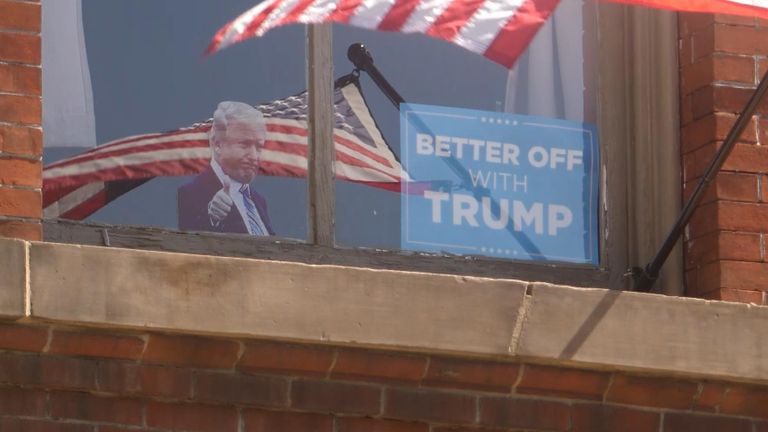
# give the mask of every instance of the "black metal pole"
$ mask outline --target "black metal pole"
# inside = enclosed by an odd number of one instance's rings
[[[702,199],[708,185],[712,182],[732,151],[755,112],[760,102],[768,89],[768,71],[763,77],[758,86],[727,136],[724,142],[702,176],[691,196],[686,203],[659,250],[650,262],[643,268],[636,267],[632,269],[633,290],[643,292],[649,292],[658,278],[660,270],[692,216],[696,208]]]
[[[376,67],[373,62],[373,59],[371,55],[362,43],[356,43],[349,46],[347,54],[348,58],[354,65],[358,69],[364,71],[369,75],[374,82],[394,105],[399,111],[399,105],[405,101],[402,97],[391,85]]]

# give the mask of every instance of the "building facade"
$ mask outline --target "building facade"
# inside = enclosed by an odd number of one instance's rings
[[[766,123],[761,109],[700,206],[683,239],[684,286],[664,295],[542,283],[534,270],[509,278],[478,277],[475,271],[419,272],[387,269],[387,264],[365,265],[366,257],[345,265],[310,264],[307,260],[255,259],[135,249],[48,242],[42,219],[42,103],[40,2],[29,0],[0,0],[0,237],[0,431],[204,431],[432,432],[501,431],[768,431],[768,345],[760,330],[768,323],[765,293],[768,288],[765,232],[768,228]],[[667,186],[689,192],[766,69],[768,26],[760,20],[707,15],[676,15],[676,50],[679,81],[648,84],[679,89],[679,147],[682,182]],[[309,254],[333,254],[326,247],[308,245]],[[621,6],[612,6],[611,13],[630,13]],[[629,90],[636,82],[620,82]]]

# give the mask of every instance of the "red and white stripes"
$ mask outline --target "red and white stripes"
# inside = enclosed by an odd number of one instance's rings
[[[682,11],[716,13],[738,15],[761,18],[768,18],[768,0],[612,0],[610,1],[663,9]]]
[[[107,204],[118,196],[130,189],[124,182],[144,180],[160,176],[180,176],[197,174],[208,168],[211,156],[208,138],[211,123],[201,123],[188,128],[165,133],[140,135],[117,140],[92,149],[84,153],[46,166],[43,172],[43,205],[45,218],[83,219]],[[336,152],[335,173],[337,178],[397,191],[409,180],[375,124],[356,85],[348,84],[338,89],[353,117],[360,123],[361,129],[353,133],[340,127],[333,129]],[[261,175],[276,176],[303,177],[307,175],[308,134],[306,120],[273,117],[266,117],[267,137],[260,154],[259,170]]]
[[[420,33],[449,41],[510,68],[557,5],[560,0],[265,0],[219,30],[208,49],[209,54],[249,38],[261,36],[271,29],[286,24],[331,22],[342,23],[364,28],[407,33]]]

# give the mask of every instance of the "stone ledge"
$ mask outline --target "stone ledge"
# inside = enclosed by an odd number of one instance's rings
[[[108,325],[152,329],[348,344],[364,344],[399,348],[471,352],[481,355],[507,354],[526,288],[522,282],[269,261],[42,243],[31,243],[31,313],[33,318],[94,325]]]
[[[7,239],[0,239],[0,317],[9,318],[20,318],[25,316],[26,312],[27,259],[29,243],[21,240]]]
[[[748,382],[768,382],[768,364],[762,362],[768,352],[768,341],[757,330],[768,325],[768,307],[597,289],[585,289],[515,281],[243,259],[30,242],[31,278],[31,319],[102,327],[125,328],[349,345],[578,366],[593,369],[603,369]],[[9,247],[0,239],[0,249]]]

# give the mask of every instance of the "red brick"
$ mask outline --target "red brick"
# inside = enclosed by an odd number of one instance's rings
[[[145,343],[143,339],[135,336],[85,332],[74,332],[59,330],[54,330],[48,353],[70,356],[85,356],[128,359],[135,360],[140,359]]]
[[[754,93],[754,88],[735,85],[731,85],[723,83],[716,83],[710,88],[704,89],[697,91],[697,95],[701,91],[703,95],[711,94],[706,97],[711,97],[712,107],[715,111],[719,111],[731,113],[739,113],[744,109]],[[764,97],[758,104],[756,112],[758,114],[765,115],[768,111],[768,101]],[[704,109],[708,107],[698,107]]]
[[[765,55],[768,54],[768,29],[752,27],[715,24],[714,28],[715,42],[715,50],[721,52],[750,55],[755,54]]]
[[[41,9],[39,4],[25,3],[4,1],[0,1],[0,29],[18,30],[34,32],[40,32],[41,26]]]
[[[7,353],[0,353],[0,382],[4,383],[45,387],[59,389],[73,389],[96,390],[96,363],[91,360],[64,358],[55,358],[29,354]]]
[[[720,413],[725,414],[755,417],[764,419],[768,418],[768,391],[765,387],[747,386],[733,386],[726,393],[720,406]]]
[[[682,36],[679,41],[679,49],[678,51],[679,65],[681,68],[686,66],[692,64],[693,60],[693,43],[692,37],[688,36]]]
[[[768,146],[759,146],[744,144],[737,144],[723,166],[723,170],[728,171],[735,171],[757,173],[764,173],[768,164]]]
[[[336,378],[373,381],[417,382],[424,376],[427,363],[426,357],[373,352],[360,350],[339,350],[336,361],[330,376]]]
[[[720,286],[724,288],[746,290],[750,291],[755,290],[768,291],[768,263],[757,263],[733,261],[720,261]]]
[[[722,171],[730,171],[744,173],[764,173],[766,167],[768,163],[768,147],[762,145],[758,146],[750,144],[736,144],[723,165]],[[694,151],[683,156],[684,179],[686,183],[692,181],[701,177],[715,156],[716,151],[722,145],[721,141],[705,145]]]
[[[724,398],[725,394],[729,389],[728,385],[721,383],[707,382],[703,384],[701,392],[695,402],[693,409],[698,411],[713,412],[717,412]]]
[[[599,404],[577,404],[573,406],[572,417],[572,432],[610,432],[614,431],[631,432],[659,432],[660,420],[660,414],[655,412],[643,411],[622,407]]]
[[[291,387],[291,406],[296,409],[319,412],[372,415],[379,413],[381,404],[381,389],[373,386],[357,384],[309,380],[300,379],[292,382]]]
[[[0,152],[4,152],[12,154],[31,156],[42,156],[42,132],[40,128],[35,128],[19,126],[0,125]]]
[[[729,232],[720,231],[711,233],[693,240],[686,242],[686,252],[685,256],[686,268],[690,269],[708,263],[719,260],[731,260],[759,262],[763,259],[761,249],[761,238],[760,234]]]
[[[758,58],[757,61],[757,77],[761,78],[765,77],[768,72],[768,59],[764,58]]]
[[[15,95],[5,94],[0,94],[0,121],[30,125],[40,125],[42,121],[42,107],[41,98],[34,96]],[[0,41],[2,38],[2,34],[0,34]]]
[[[735,123],[737,117],[735,114],[723,113],[713,113],[686,125],[681,130],[681,153],[685,154],[697,149],[707,144],[720,141],[724,141],[728,133]],[[758,123],[754,117],[748,125],[739,139],[740,142],[755,144],[758,140]]]
[[[632,405],[674,409],[688,409],[692,406],[694,397],[698,390],[698,386],[695,382],[665,378],[631,376],[616,374],[606,396],[606,401]]]
[[[324,377],[328,373],[334,357],[334,351],[326,348],[263,342],[247,343],[244,353],[237,366],[238,370],[249,372],[267,372],[288,373],[294,375]]]
[[[23,419],[8,417],[4,417],[0,419],[0,431],[25,432],[95,432],[95,428],[93,425],[83,424],[64,423],[44,420]]]
[[[41,351],[46,344],[48,339],[48,329],[44,327],[35,327],[23,325],[9,324],[0,324],[0,349],[6,350],[27,351],[33,351],[37,352]]]
[[[733,201],[756,202],[759,200],[758,186],[758,176],[751,174],[739,174],[722,172],[717,175],[714,185],[714,189],[717,199]]]
[[[702,432],[752,432],[752,422],[746,419],[724,417],[720,416],[677,413],[665,413],[664,420],[664,432],[687,432],[691,431]]]
[[[768,120],[764,119],[760,119],[757,124],[757,141],[762,145],[768,145]],[[768,66],[768,60],[764,61],[766,62],[760,63]]]
[[[476,396],[464,393],[455,393],[421,389],[404,389],[390,388],[386,390],[384,416],[398,419],[418,421],[433,421],[441,423],[470,424],[475,423],[477,400]]]
[[[718,226],[721,230],[751,232],[756,233],[768,231],[768,205],[764,204],[741,203],[735,202],[721,202],[717,203],[717,218]]]
[[[60,418],[112,423],[141,426],[143,422],[143,402],[132,399],[96,396],[84,393],[68,392],[55,392],[50,395],[50,411],[51,417]]]
[[[698,281],[697,280],[697,275],[698,269],[694,270],[685,272],[685,278],[684,282],[685,290],[684,294],[687,296],[694,296],[689,292],[694,291],[688,287],[693,287],[697,286]]]
[[[173,335],[155,335],[150,336],[143,358],[143,362],[192,367],[231,369],[236,362],[240,351],[239,343],[232,341]]]
[[[596,400],[602,400],[610,379],[610,374],[598,372],[527,364],[523,368],[523,375],[516,389],[516,393]]]
[[[715,82],[722,83],[724,82],[751,85],[755,85],[755,62],[752,57],[736,56],[720,54],[714,54],[699,59],[692,64],[684,67],[681,72],[681,91],[685,94],[689,94],[700,88],[708,86]]]
[[[686,229],[686,240],[691,241],[712,233],[718,230],[717,218],[718,214],[718,208],[717,203],[713,202],[712,203],[702,204],[697,207]]]
[[[163,397],[179,399],[188,399],[191,395],[191,389],[192,375],[189,369],[165,366],[145,365],[123,362],[100,362],[98,366],[98,382],[100,390],[113,393],[121,393]]]
[[[149,401],[146,407],[146,423],[147,427],[174,430],[182,430],[192,432],[236,432],[238,428],[238,413],[235,407],[230,407],[194,404],[176,404],[154,401]]]
[[[696,272],[695,283],[689,283],[686,287],[686,295],[696,297],[700,297],[717,290],[721,289],[720,281],[721,271],[719,260],[711,263],[706,264],[695,270]]]
[[[41,417],[46,417],[47,393],[43,391],[38,390],[15,388],[16,387],[6,388],[0,387],[0,415],[11,415]]]
[[[245,410],[243,414],[244,427],[243,432],[270,432],[285,431],[308,432],[333,432],[333,417],[326,415],[286,412],[273,412],[267,411]]]
[[[0,158],[0,184],[18,186],[24,186],[40,188],[42,185],[42,166],[40,161],[36,161],[24,159],[12,158]]]
[[[36,35],[21,34],[15,33],[4,33],[0,32],[0,61],[17,62],[26,64],[37,65],[41,65],[41,41],[40,36]]]
[[[265,376],[250,376],[232,373],[212,372],[200,372],[196,374],[193,399],[200,401],[256,405],[271,407],[285,407],[288,403],[288,382],[286,378]]]
[[[501,429],[495,428],[491,429],[487,428],[463,427],[445,426],[447,427],[433,427],[432,432],[508,432],[508,429]]]
[[[0,64],[0,91],[4,92],[40,96],[42,88],[41,68],[33,66],[26,66],[11,64]]]
[[[714,80],[751,85],[756,85],[755,62],[752,57],[728,55],[722,54],[714,54],[713,59]]]
[[[32,241],[42,241],[42,225],[38,222],[14,221],[6,221],[0,220],[0,237],[22,239]]]
[[[685,95],[680,98],[680,122],[681,126],[690,124],[694,121],[693,110],[693,97],[690,95]],[[685,142],[681,143],[684,147]]]
[[[678,30],[681,35],[689,35],[693,33],[698,32],[712,26],[714,23],[714,18],[712,14],[692,13],[680,12],[678,15]]]
[[[39,190],[17,189],[7,188],[0,186],[0,216],[12,216],[19,217],[40,218],[42,215],[42,205],[41,194]]]
[[[337,419],[337,432],[429,432],[429,425],[423,423],[409,422],[404,422],[392,420],[375,419],[367,418],[354,418],[342,417]]]
[[[768,203],[768,175],[763,175],[761,178],[761,195],[760,202],[764,203]]]
[[[714,25],[708,27],[695,32],[692,36],[692,52],[694,61],[705,56],[709,55],[714,51],[715,45],[715,34]]]
[[[693,63],[682,68],[680,75],[680,89],[683,94],[689,94],[700,88],[710,85],[715,79],[714,75],[713,56],[709,54],[709,56],[704,57]]]
[[[561,431],[567,431],[570,426],[570,407],[564,403],[550,401],[504,397],[480,397],[480,423],[486,426],[495,427]]]
[[[750,303],[758,305],[763,305],[763,292],[755,290],[743,290],[724,288],[721,289],[707,293],[701,297],[705,299],[744,303]]]
[[[107,426],[103,425],[99,425],[98,432],[156,432],[156,430],[152,430],[141,428],[129,427]]]
[[[516,364],[469,360],[439,357],[431,357],[427,373],[421,385],[441,387],[475,389],[479,390],[509,393],[512,386],[516,381],[518,377],[520,366]]]
[[[711,86],[706,86],[708,87],[701,88],[691,93],[691,101],[692,115],[694,120],[704,117],[711,114],[717,110],[715,106],[715,89]]]
[[[723,14],[714,14],[714,21],[721,24],[749,26],[754,27],[756,24],[756,20],[754,17]]]

